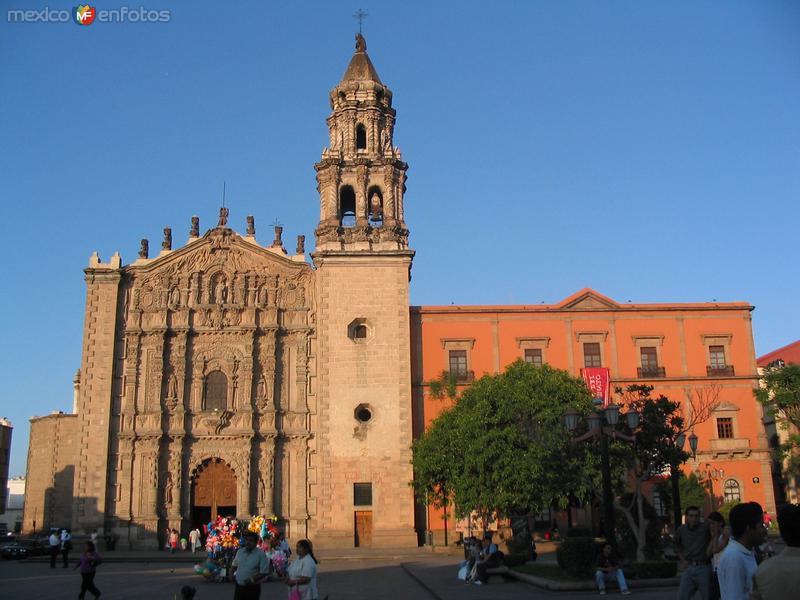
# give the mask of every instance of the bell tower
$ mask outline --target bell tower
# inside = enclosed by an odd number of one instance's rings
[[[330,92],[331,115],[326,119],[331,139],[316,167],[320,205],[320,216],[313,259],[316,266],[317,336],[314,352],[317,361],[316,410],[311,416],[313,431],[310,477],[310,534],[321,547],[381,546],[385,547],[416,546],[413,497],[409,483],[413,476],[410,462],[412,437],[410,367],[409,283],[413,252],[409,247],[403,207],[407,166],[392,141],[395,121],[391,90],[382,83],[366,51],[366,40],[358,33],[355,52],[340,83]]]
[[[330,104],[333,112],[327,119],[329,131],[329,147],[323,150],[321,161],[315,165],[320,196],[320,221],[316,233],[318,251],[337,250],[405,250],[408,246],[408,232],[404,221],[403,202],[407,165],[402,160],[401,151],[392,144],[396,112],[392,107],[392,92],[381,81],[366,51],[366,41],[360,33],[356,35],[356,51],[341,81],[330,93]]]

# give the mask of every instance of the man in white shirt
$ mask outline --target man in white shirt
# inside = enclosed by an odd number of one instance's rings
[[[752,549],[763,542],[767,533],[763,525],[763,509],[757,502],[748,502],[732,507],[729,517],[732,537],[722,554],[717,571],[719,581],[722,600],[747,600],[753,585],[753,577],[757,569],[757,563]]]
[[[255,532],[247,531],[244,536],[245,547],[238,550],[231,565],[233,575],[235,579],[235,591],[234,600],[259,600],[261,591],[260,583],[268,574],[268,563],[265,553],[257,548],[258,536]]]
[[[50,561],[50,567],[55,568],[58,555],[60,551],[61,546],[61,542],[59,534],[57,529],[51,529],[51,531],[48,539],[49,543]]]

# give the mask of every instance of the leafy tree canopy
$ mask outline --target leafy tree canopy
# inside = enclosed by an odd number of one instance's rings
[[[465,516],[475,511],[483,515],[507,515],[539,511],[552,506],[566,506],[570,493],[580,498],[588,497],[597,484],[597,457],[591,444],[572,444],[564,422],[564,412],[570,407],[586,415],[592,408],[591,396],[581,379],[547,365],[536,367],[519,360],[498,375],[487,375],[476,381],[463,392],[452,408],[442,413],[413,445],[413,462],[415,473],[415,493],[420,500],[438,504],[454,501],[458,516]]]

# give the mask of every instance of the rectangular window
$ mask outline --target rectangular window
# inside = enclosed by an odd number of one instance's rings
[[[353,486],[354,506],[372,506],[372,483],[354,483]]]
[[[583,343],[584,351],[584,368],[602,367],[601,360],[600,344],[596,342]]]
[[[658,365],[657,351],[655,347],[641,347],[641,365],[643,370],[650,371],[657,369]]]
[[[449,370],[451,375],[458,377],[463,377],[467,375],[467,355],[466,350],[449,350]]]
[[[543,362],[541,349],[525,349],[524,354],[524,358],[525,362],[531,363],[535,366],[541,366]]]
[[[709,365],[711,369],[724,369],[726,365],[724,346],[709,346],[709,353],[710,361]]]
[[[717,418],[717,431],[719,439],[730,439],[734,438],[733,423],[733,419],[729,417]]]

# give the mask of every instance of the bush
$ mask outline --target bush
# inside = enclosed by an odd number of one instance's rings
[[[576,577],[590,577],[595,565],[595,543],[593,537],[568,537],[561,544],[557,550],[557,561],[560,568],[570,575]]]
[[[634,576],[638,579],[644,579],[667,578],[675,577],[677,573],[677,562],[665,560],[651,560],[631,565]]]
[[[510,568],[524,564],[526,561],[526,555],[519,553],[514,554],[506,554],[503,559],[503,564]]]

